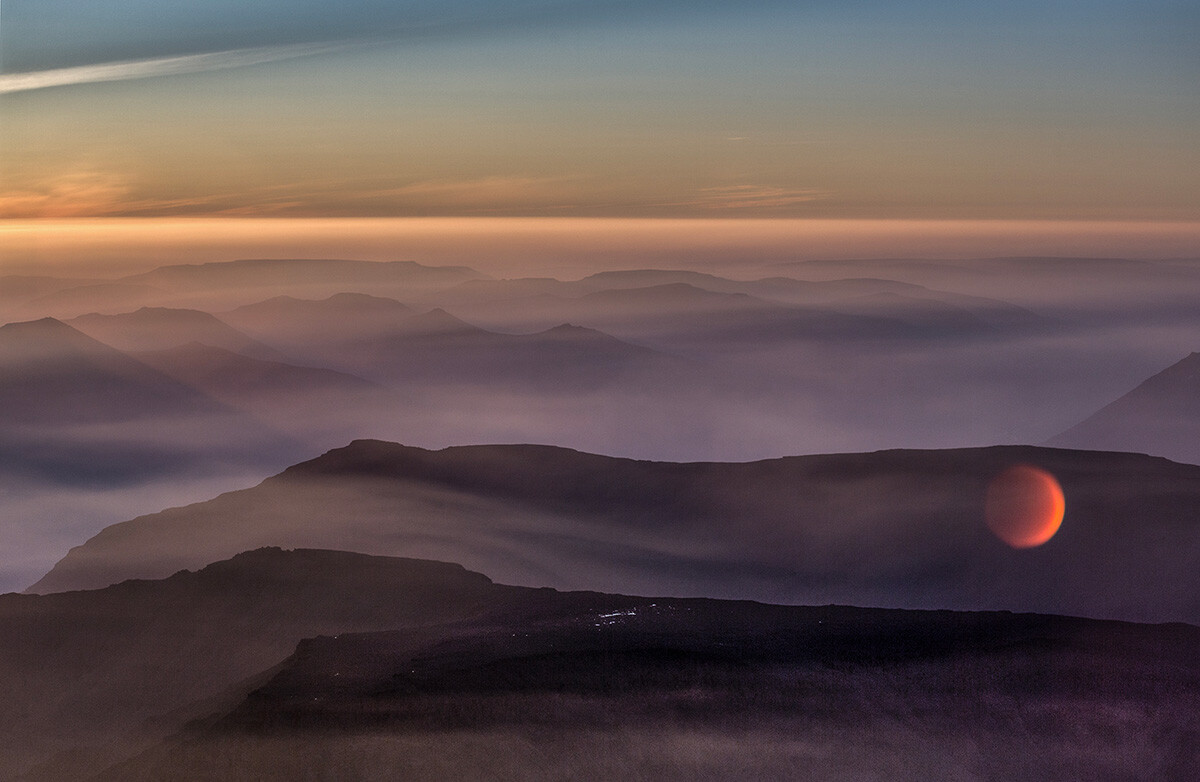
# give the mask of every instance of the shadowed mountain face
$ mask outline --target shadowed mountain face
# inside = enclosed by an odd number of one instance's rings
[[[1059,778],[1183,779],[1195,772],[1200,686],[1193,662],[1200,651],[1200,629],[1181,625],[1148,626],[1051,616],[789,607],[705,599],[649,598],[502,586],[456,565],[327,551],[262,549],[159,581],[132,581],[98,590],[44,596],[0,595],[1,779],[54,780],[377,778],[628,778],[652,773],[664,779],[786,777],[800,767],[813,779]]]
[[[329,547],[458,561],[510,583],[813,603],[843,602],[904,607],[1003,608],[1150,620],[1200,620],[1200,468],[1143,456],[1018,447],[795,457],[740,464],[643,462],[540,446],[474,446],[431,451],[375,441],[360,441],[288,470],[256,487],[110,527],[66,556],[32,590],[44,592],[100,586],[131,577],[157,577],[261,545]],[[1018,462],[1037,465],[1057,476],[1066,494],[1067,515],[1059,534],[1039,549],[1015,552],[994,538],[984,525],[983,502],[988,481]]]
[[[1054,446],[1142,452],[1200,465],[1200,353],[1192,354],[1143,382],[1134,389],[1070,429],[1050,439],[1047,443]]]

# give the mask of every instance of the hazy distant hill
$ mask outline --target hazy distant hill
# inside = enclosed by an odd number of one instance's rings
[[[846,259],[798,261],[772,265],[771,271],[806,280],[821,281],[860,276],[884,278],[969,295],[997,298],[1068,320],[1074,312],[1084,313],[1086,318],[1103,321],[1117,313],[1140,320],[1154,321],[1162,317],[1179,318],[1190,307],[1192,323],[1196,317],[1195,297],[1200,293],[1200,266],[1187,261],[1153,261],[1137,259],[1068,257],[1004,257],[957,259]]]
[[[445,384],[479,389],[482,394],[496,387],[541,392],[561,393],[575,390],[590,391],[612,384],[652,382],[660,376],[694,370],[687,363],[596,331],[564,324],[533,334],[496,333],[482,329],[437,308],[421,313],[393,300],[356,294],[341,294],[317,301],[281,297],[238,308],[222,316],[292,355],[383,382],[432,393]]]
[[[1047,444],[1063,447],[1133,451],[1166,457],[1178,461],[1200,464],[1200,354],[1193,353],[1149,379],[1073,427],[1049,440]]]
[[[19,311],[27,313],[31,317],[51,316],[67,319],[89,313],[118,314],[151,304],[156,304],[172,298],[168,292],[150,285],[116,282],[102,282],[57,290],[44,296],[27,301]]]
[[[1200,629],[1184,625],[1140,625],[1043,615],[897,611],[833,606],[805,607],[510,587],[452,564],[330,551],[261,549],[158,581],[130,581],[104,589],[43,596],[0,595],[0,730],[0,779],[54,780],[462,778],[789,778],[799,768],[811,779],[921,780],[939,778],[1054,780],[1063,778],[1186,779],[1198,769],[1194,738],[1200,726]]]
[[[874,318],[874,334],[901,337],[918,333],[928,336],[958,336],[998,332],[1021,333],[1048,328],[1053,322],[1004,301],[939,291],[913,284],[881,279],[853,279],[809,281],[777,277],[742,282],[697,272],[670,270],[630,270],[595,274],[577,281],[564,282],[546,278],[470,281],[433,295],[428,300],[490,325],[528,328],[568,319],[630,337],[668,316],[677,318],[688,313],[702,325],[713,313],[739,311],[748,318],[755,312],[767,320],[760,330],[789,317],[799,320],[808,317],[808,330],[798,334],[809,339],[827,336],[828,327],[817,327],[813,318],[823,313],[828,320],[847,315]],[[680,322],[672,330],[683,332],[697,327]],[[797,338],[797,334],[780,333],[777,337]]]
[[[189,413],[219,412],[221,408],[214,401],[116,350],[59,321],[48,318],[34,322],[11,323],[0,327],[0,424],[7,426],[39,425],[53,427],[61,425],[146,419]]]
[[[282,356],[276,351],[260,343],[208,313],[194,310],[153,307],[144,307],[135,311],[112,315],[90,314],[71,319],[68,324],[99,341],[126,352],[161,351],[195,342],[261,359],[278,359]]]
[[[99,279],[63,278],[47,276],[23,275],[2,275],[0,279],[0,305],[9,306],[54,293],[64,289],[99,283]]]
[[[427,266],[411,261],[382,262],[334,259],[246,259],[235,261],[164,266],[151,271],[122,278],[120,282],[154,286],[181,296],[195,296],[205,301],[205,295],[233,294],[244,303],[254,301],[257,294],[321,297],[347,291],[385,295],[426,292],[487,276],[468,268],[460,266]]]
[[[742,293],[715,292],[680,281],[653,286],[595,291],[572,297],[541,295],[517,299],[447,305],[464,316],[471,316],[496,327],[529,329],[567,320],[626,339],[669,348],[725,348],[730,343],[761,345],[793,341],[804,343],[879,338],[901,338],[914,335],[911,326],[903,321],[868,315],[848,314],[818,307],[785,305]]]
[[[412,308],[392,299],[352,293],[340,293],[321,300],[308,300],[282,296],[243,306],[220,315],[225,321],[268,342],[290,348],[341,343],[367,337],[399,327],[413,312]]]
[[[201,456],[266,454],[279,450],[283,438],[259,422],[93,338],[54,319],[0,325],[0,478],[17,475],[62,482],[124,482],[188,467]]]
[[[1138,455],[1014,447],[793,457],[746,463],[669,463],[618,459],[545,446],[471,446],[432,451],[375,441],[360,441],[288,470],[254,488],[112,526],[72,551],[31,590],[43,592],[101,586],[130,577],[157,577],[263,545],[328,547],[457,561],[509,583],[812,603],[844,602],[903,607],[1004,608],[1151,620],[1200,618],[1200,468]],[[989,479],[1014,463],[1036,463],[1059,477],[1067,497],[1067,517],[1058,536],[1039,549],[1014,552],[995,539],[983,524],[983,496]]]
[[[164,266],[144,272],[110,280],[12,276],[0,278],[0,315],[10,319],[33,319],[46,316],[70,318],[90,313],[117,314],[143,307],[189,308],[215,312],[281,295],[315,299],[345,292],[391,296],[420,296],[487,276],[463,266],[428,266],[408,261],[383,262],[328,259],[251,259],[232,261]]]
[[[565,324],[531,334],[500,334],[475,327],[440,309],[411,317],[401,329],[341,346],[343,364],[365,375],[417,387],[450,383],[480,388],[511,387],[554,393],[589,390],[626,381],[639,382],[639,375],[665,374],[674,369],[681,371],[691,368],[685,362],[643,347],[632,345],[596,330]]]
[[[258,359],[220,348],[194,342],[166,350],[135,353],[134,357],[165,374],[232,407],[249,412],[278,429],[297,436],[320,435],[326,440],[336,436],[343,443],[348,434],[370,431],[382,412],[400,403],[396,392],[353,375],[326,369]]]

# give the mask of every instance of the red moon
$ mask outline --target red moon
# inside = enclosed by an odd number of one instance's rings
[[[985,509],[985,518],[988,526],[997,537],[1014,548],[1029,548],[1041,545],[1054,536],[1062,522],[1065,509],[1065,499],[1061,488],[1054,476],[1042,469],[1028,465],[1017,465],[1007,469],[994,478],[987,489]]]

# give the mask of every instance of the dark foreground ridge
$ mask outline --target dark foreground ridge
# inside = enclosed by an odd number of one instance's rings
[[[1135,620],[1200,622],[1200,467],[1143,455],[1019,446],[798,456],[743,463],[677,463],[621,459],[543,445],[466,445],[434,451],[374,440],[361,440],[297,465],[251,489],[110,526],[63,558],[31,591],[97,588],[132,577],[157,578],[266,545],[330,548],[459,562],[504,583],[651,594],[695,595],[788,604],[849,604],[915,608],[1002,609]],[[1034,464],[1058,477],[1066,496],[1067,514],[1059,534],[1038,549],[1015,551],[999,541],[983,523],[987,483],[1008,466]]]
[[[1194,779],[1200,726],[1200,628],[1182,624],[1148,625],[1032,614],[780,606],[740,601],[642,597],[503,586],[458,565],[327,551],[262,549],[159,581],[131,581],[96,591],[0,597],[0,695],[7,705],[0,731],[6,751],[0,778],[71,780],[378,778],[476,779],[625,778],[996,779]]]

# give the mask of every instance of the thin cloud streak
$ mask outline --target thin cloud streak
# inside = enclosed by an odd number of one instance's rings
[[[102,82],[120,81],[196,73],[237,68],[321,54],[345,48],[348,44],[301,44],[241,49],[131,61],[114,62],[57,69],[0,75],[0,94],[4,94],[63,86]]]

